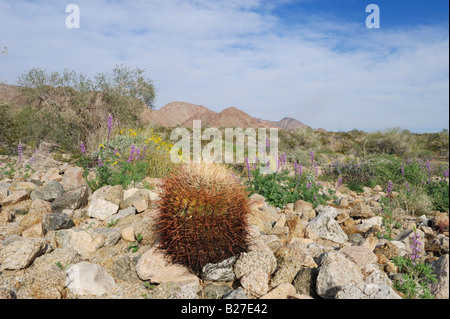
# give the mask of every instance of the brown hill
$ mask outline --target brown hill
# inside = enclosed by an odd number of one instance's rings
[[[295,119],[288,117],[286,117],[281,120],[275,123],[280,128],[288,130],[292,130],[296,129],[300,127],[307,127],[309,126]]]
[[[246,128],[250,127],[257,128],[269,128],[292,129],[306,125],[292,118],[285,118],[278,122],[260,119],[253,117],[241,110],[234,107],[230,107],[225,109],[219,113],[210,110],[203,106],[184,102],[173,102],[166,105],[159,110],[147,112],[145,119],[154,126],[173,127],[181,126],[186,127],[192,127],[193,120],[201,120],[202,127],[237,127]]]

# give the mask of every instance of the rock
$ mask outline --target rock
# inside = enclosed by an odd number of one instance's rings
[[[61,230],[55,232],[54,239],[56,242],[57,247],[70,248],[75,250],[84,258],[89,256],[100,248],[105,244],[106,240],[105,235],[91,231],[88,231],[80,229],[73,229]]]
[[[367,248],[368,250],[373,252],[377,245],[378,241],[379,240],[375,237],[369,237],[360,242],[360,246]]]
[[[46,183],[45,184],[45,185],[35,189],[31,192],[30,196],[33,201],[40,200],[51,202],[64,193],[64,187],[58,182],[54,181],[50,181]]]
[[[250,213],[248,217],[248,224],[251,225],[255,225],[261,233],[266,233],[270,232],[272,228],[272,224],[274,220],[274,216],[269,212],[260,208],[256,207],[252,204],[250,211]]]
[[[0,251],[0,271],[5,270],[15,270],[27,268],[34,260],[37,256],[43,252],[44,245],[41,240],[28,239],[17,236],[12,237],[8,238],[3,241]]]
[[[221,262],[214,264],[210,263],[205,265],[202,270],[202,279],[206,281],[227,282],[232,281],[236,278],[234,272],[232,268],[237,259],[237,256],[233,256]]]
[[[30,193],[36,188],[37,188],[37,185],[31,182],[21,181],[14,181],[9,188],[10,191],[14,192],[20,190],[24,190]]]
[[[9,211],[0,211],[0,225],[1,225],[12,222],[15,218],[15,214],[13,212]]]
[[[30,297],[38,299],[63,299],[66,295],[65,286],[66,288],[66,279],[67,277],[65,271],[61,270],[54,265],[51,268],[39,269],[39,271],[32,272],[35,274],[34,279],[30,286]]]
[[[194,281],[182,283],[168,282],[164,282],[159,285],[151,292],[150,297],[152,299],[198,299],[198,292],[200,288],[198,282]]]
[[[85,187],[89,187],[83,176],[83,168],[79,167],[69,167],[71,168],[66,169],[62,178],[61,183],[66,190],[73,188]]]
[[[25,238],[41,238],[45,236],[45,231],[43,227],[42,223],[38,223],[28,228],[21,233],[22,237]]]
[[[298,200],[294,205],[294,210],[295,212],[299,212],[301,217],[303,220],[308,221],[316,217],[316,213],[312,204],[308,202],[302,200]]]
[[[121,235],[123,240],[130,242],[131,242],[135,241],[134,228],[130,226],[131,227],[127,227],[123,229],[122,230]]]
[[[303,238],[304,236],[304,230],[303,223],[301,218],[299,214],[293,213],[288,213],[286,216],[286,224],[288,227],[289,231],[289,235],[290,237]]]
[[[363,219],[361,223],[357,225],[356,226],[357,229],[362,232],[366,232],[371,228],[375,226],[381,227],[382,226],[383,218],[379,216],[370,218],[366,219]]]
[[[148,210],[145,212],[139,215],[143,217],[141,217],[138,223],[133,224],[134,232],[136,237],[139,233],[143,238],[141,242],[141,245],[150,245],[150,246],[154,244],[156,239],[155,237],[155,233],[154,220],[158,210]]]
[[[294,296],[296,293],[296,291],[293,285],[288,283],[284,283],[276,287],[266,294],[259,299],[287,299],[290,297]]]
[[[52,202],[52,211],[55,213],[61,213],[63,210],[68,209],[75,210],[80,208],[86,206],[88,198],[88,187],[79,187],[77,188],[73,188],[66,191]]]
[[[376,216],[375,215],[375,214],[369,206],[360,201],[354,205],[349,214],[351,218],[357,218],[368,219]]]
[[[126,256],[120,256],[114,260],[114,263],[112,269],[112,274],[115,278],[128,282],[139,282],[140,280],[136,273],[135,266],[130,257]]]
[[[89,203],[96,199],[105,199],[108,191],[112,186],[110,185],[106,185],[96,190],[90,195],[88,199]]]
[[[449,254],[447,254],[442,256],[436,261],[431,264],[433,271],[437,277],[437,282],[431,284],[430,288],[430,292],[438,299],[449,299]]]
[[[384,284],[380,285],[370,284],[360,284],[350,284],[343,287],[337,293],[335,299],[403,299],[388,285]]]
[[[344,244],[348,239],[348,238],[335,219],[338,214],[338,212],[335,208],[331,207],[318,206],[316,210],[319,214],[318,216],[311,220],[305,229],[305,236],[313,240],[317,240],[318,238],[322,238],[340,244]]]
[[[97,233],[103,235],[105,238],[105,242],[104,246],[113,246],[119,241],[121,237],[121,233],[118,230],[110,228],[98,228],[93,230],[93,233]]]
[[[134,191],[131,196],[129,195],[131,190],[126,191],[124,194],[123,199],[120,203],[120,209],[124,209],[132,206],[135,207],[137,212],[139,213],[144,211],[149,207],[150,195],[148,191],[146,190],[139,190],[135,191],[132,189]]]
[[[75,264],[81,261],[81,257],[76,250],[68,248],[56,248],[49,253],[43,255],[36,258],[31,266],[36,273],[38,273],[44,269],[54,269],[55,266],[59,268],[60,267],[64,270],[70,266],[71,264]]]
[[[13,291],[4,287],[0,287],[0,300],[13,299],[15,299],[15,295]]]
[[[23,190],[18,190],[20,191],[13,192],[9,195],[4,198],[0,201],[0,206],[5,207],[3,206],[8,206],[16,204],[27,199],[29,199],[29,191]]]
[[[250,202],[251,201],[260,202],[265,202],[265,198],[263,196],[256,193],[255,193],[253,194],[249,197]]]
[[[123,189],[121,185],[117,185],[110,187],[106,193],[105,197],[104,199],[118,206],[119,206],[123,198]]]
[[[91,217],[95,218],[99,220],[104,220],[111,217],[113,215],[118,212],[119,206],[109,201],[102,199],[95,199],[93,200],[92,200],[87,210],[87,213],[89,217]]]
[[[268,273],[261,269],[255,269],[244,275],[241,279],[240,282],[243,288],[244,288],[248,295],[258,298],[264,295],[269,291],[269,287],[268,283],[269,279]]]
[[[273,254],[273,253],[265,251],[249,251],[251,252],[239,254],[240,255],[234,266],[234,271],[237,279],[239,279],[246,274],[252,271],[257,269],[261,269],[266,272],[269,276],[275,271],[277,264],[276,259]]]
[[[343,254],[336,252],[328,252],[322,259],[322,261],[316,284],[318,295],[326,299],[333,299],[341,288],[347,285],[352,284],[364,283],[364,278],[361,269],[354,263],[348,259]]]
[[[49,202],[38,199],[32,202],[29,213],[24,216],[21,220],[19,224],[19,232],[22,233],[26,230],[38,224],[41,224],[43,219],[46,214],[52,213],[51,209],[51,205]]]
[[[278,266],[276,271],[270,281],[270,286],[272,288],[284,283],[292,283],[295,277],[299,271],[303,268],[313,268],[318,267],[314,260],[307,250],[304,245],[300,244],[299,242],[295,242],[286,246],[284,246],[277,251],[275,255],[277,259]]]
[[[19,215],[25,215],[29,213],[32,202],[31,200],[27,199],[28,200],[24,200],[17,203],[9,206],[5,206],[4,209],[5,211],[9,211],[13,212],[16,216]]]
[[[179,264],[171,264],[166,258],[165,254],[156,248],[153,247],[142,255],[136,266],[136,271],[140,279],[145,281],[148,280],[153,283],[174,282],[179,282],[197,280],[199,279],[194,275],[185,267]]]
[[[109,223],[117,222],[129,216],[135,215],[136,213],[136,209],[133,207],[128,207],[128,208],[121,210],[120,210],[115,214],[105,220],[106,224],[111,224]]]
[[[59,173],[59,169],[57,168],[49,168],[51,169],[47,170],[45,174],[41,176],[40,180],[43,182],[56,181],[60,182],[61,180],[62,182],[62,177]]]
[[[63,229],[68,229],[74,227],[75,225],[71,217],[63,213],[54,213],[50,214],[46,214],[43,218],[42,221],[42,226],[44,230],[44,232],[53,231]]]
[[[248,297],[243,289],[244,288],[239,287],[238,288],[231,291],[223,295],[222,299],[248,299]]]
[[[229,286],[224,284],[219,284],[211,283],[207,285],[206,285],[201,292],[201,296],[199,296],[203,299],[219,299],[233,289]]]
[[[367,265],[372,264],[377,262],[377,256],[369,249],[365,247],[361,246],[346,246],[339,250],[339,252],[343,254],[348,258],[355,263],[360,267],[363,267]]]
[[[364,242],[364,237],[359,233],[355,233],[348,235],[348,241],[349,243],[357,245],[361,245],[362,242]],[[344,230],[344,233],[345,231],[347,235],[349,233]]]
[[[383,190],[381,186],[380,185],[376,185],[373,189],[374,192],[382,192]]]
[[[9,186],[11,186],[7,184],[8,186],[2,186],[1,182],[0,185],[0,202],[9,195]]]
[[[115,282],[112,276],[111,276],[99,265],[83,261],[74,265],[70,266],[66,272],[68,277],[66,283],[69,290],[76,295],[89,295],[100,296],[106,294],[115,288]]]
[[[313,297],[318,296],[316,292],[316,282],[319,271],[319,268],[304,268],[299,270],[292,283],[298,294],[303,294],[313,296]]]
[[[280,216],[273,227],[269,232],[269,234],[278,235],[284,234],[285,232],[286,218],[285,214],[281,214]]]

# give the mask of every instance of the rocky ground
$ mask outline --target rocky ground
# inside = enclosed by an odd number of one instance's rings
[[[380,207],[378,200],[383,195],[380,186],[358,195],[342,186],[337,192],[338,200],[314,209],[311,204],[301,201],[290,204],[283,210],[271,207],[261,195],[252,195],[252,211],[249,221],[252,237],[252,245],[249,251],[215,264],[206,265],[201,274],[191,274],[182,266],[167,263],[163,254],[155,249],[155,238],[152,229],[159,179],[148,179],[125,191],[121,186],[105,186],[92,194],[82,176],[82,169],[66,163],[34,173],[30,178],[5,179],[0,181],[0,298],[87,298],[216,299],[220,298],[233,299],[317,299],[401,299],[401,295],[393,289],[393,281],[402,277],[390,258],[411,253],[411,233],[414,225],[423,240],[422,255],[432,266],[438,280],[430,289],[437,298],[449,298],[449,233],[440,233],[435,226],[438,220],[448,218],[448,213],[440,213],[429,216],[403,218],[399,229],[394,229],[394,241],[377,238],[382,226],[382,218],[378,214]]]

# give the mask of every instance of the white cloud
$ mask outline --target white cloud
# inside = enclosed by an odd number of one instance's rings
[[[39,4],[22,1],[8,2],[0,0],[0,46],[8,45],[9,56],[0,58],[0,76],[13,83],[18,75],[35,66],[58,70],[68,68],[94,75],[95,73],[109,71],[118,63],[145,68],[150,78],[154,79],[158,90],[157,107],[175,100],[201,104],[217,111],[229,106],[236,106],[256,117],[277,120],[285,116],[291,116],[314,127],[323,127],[330,130],[349,130],[354,128],[370,130],[399,126],[413,130],[439,130],[448,126],[448,58],[449,48],[448,29],[437,27],[419,27],[407,30],[365,30],[356,22],[338,22],[322,17],[303,17],[304,24],[288,25],[270,13],[270,8],[277,3],[255,0],[210,1],[206,0],[186,1],[171,0],[159,1],[78,1],[81,13],[81,28],[76,30],[65,29],[65,4],[55,0]]]

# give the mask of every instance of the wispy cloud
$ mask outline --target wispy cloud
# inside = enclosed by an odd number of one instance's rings
[[[254,0],[209,1],[205,0],[187,1],[168,0],[160,1],[77,1],[81,11],[81,29],[65,29],[65,6],[59,1],[47,1],[43,4],[21,1],[8,2],[0,0],[0,46],[8,45],[9,56],[0,58],[0,76],[13,83],[21,73],[34,66],[56,69],[70,68],[92,75],[110,70],[118,63],[145,68],[150,78],[154,79],[158,90],[157,107],[178,100],[201,104],[217,111],[230,106],[236,106],[256,117],[277,120],[285,116],[291,116],[314,127],[323,127],[330,130],[349,130],[355,128],[369,130],[398,126],[416,131],[448,129],[449,84],[448,63],[449,46],[448,29],[443,26],[421,26],[390,30],[370,30],[361,26],[361,21],[337,21],[325,16],[299,12],[299,23],[286,23],[271,10],[282,2]]]

